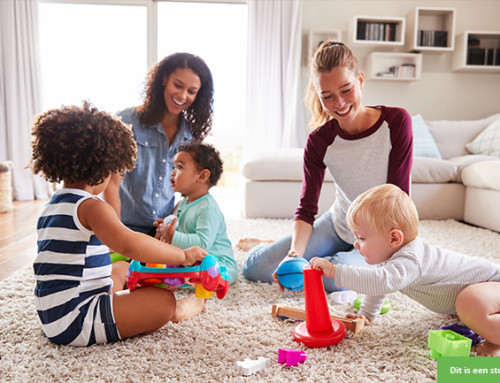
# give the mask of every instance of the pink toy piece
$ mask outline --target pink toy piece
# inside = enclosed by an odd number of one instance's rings
[[[279,349],[278,352],[278,363],[282,364],[286,362],[286,366],[296,366],[300,363],[303,363],[306,359],[307,358],[305,352],[301,350],[289,349]]]

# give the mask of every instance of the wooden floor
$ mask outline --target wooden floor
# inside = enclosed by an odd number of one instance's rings
[[[14,201],[14,208],[11,212],[0,213],[0,280],[4,280],[18,270],[23,269],[31,265],[36,256],[36,222],[41,211],[47,200],[37,200],[24,202]]]

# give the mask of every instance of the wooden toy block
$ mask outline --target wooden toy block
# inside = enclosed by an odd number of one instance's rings
[[[304,309],[295,308],[291,307],[281,304],[274,304],[272,307],[272,317],[285,317],[304,321],[306,318],[306,314]],[[342,322],[346,327],[346,329],[352,332],[356,335],[360,333],[364,326],[364,319],[360,318],[353,319],[345,318],[340,317],[331,315],[331,318],[335,319]]]

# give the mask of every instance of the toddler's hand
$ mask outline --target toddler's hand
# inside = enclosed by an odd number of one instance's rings
[[[181,264],[184,266],[188,266],[192,265],[198,261],[202,261],[207,254],[209,253],[198,246],[194,246],[184,250],[185,258],[184,262]]]
[[[324,276],[332,278],[336,277],[335,276],[335,265],[330,262],[329,260],[322,258],[315,257],[310,260],[310,265],[313,269],[318,270],[323,272]]]
[[[360,318],[364,319],[364,323],[366,327],[367,326],[372,322],[362,315],[350,314],[346,314],[346,318],[352,319],[356,319]]]

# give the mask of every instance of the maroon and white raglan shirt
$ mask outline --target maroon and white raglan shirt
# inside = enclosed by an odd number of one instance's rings
[[[352,135],[347,134],[340,129],[337,120],[333,119],[308,135],[304,151],[302,192],[299,206],[293,219],[313,224],[318,208],[318,201],[325,174],[326,167],[331,173],[336,186],[336,199],[330,209],[335,230],[345,242],[354,243],[354,237],[346,223],[346,213],[351,203],[356,197],[370,188],[385,183],[394,184],[409,194],[413,139],[411,117],[406,110],[397,107],[377,106],[381,111],[381,115],[375,124],[361,133]]]

